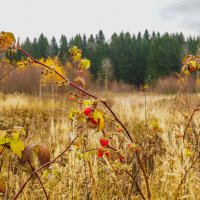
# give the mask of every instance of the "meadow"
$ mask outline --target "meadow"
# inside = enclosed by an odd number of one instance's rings
[[[189,82],[190,73],[200,70],[200,56],[187,56],[182,59],[183,66],[180,74],[176,73],[176,79],[170,78],[158,82],[159,88],[169,88],[173,95],[164,95],[152,89],[155,83],[147,84],[129,93],[116,93],[107,91],[109,85],[106,80],[106,87],[99,92],[93,83],[87,83],[87,70],[90,66],[90,60],[82,57],[82,50],[75,46],[69,48],[69,62],[63,67],[57,57],[37,60],[19,46],[13,34],[8,32],[0,32],[0,52],[12,55],[19,51],[28,57],[27,60],[14,63],[4,60],[1,67],[3,75],[0,79],[2,81],[0,99],[0,198],[8,200],[25,199],[38,199],[101,200],[122,200],[141,199],[145,200],[170,199],[198,199],[200,195],[199,188],[199,144],[200,128],[199,124],[200,98],[198,93],[199,81],[199,75],[195,81],[195,89],[191,90]],[[20,93],[7,92],[9,87],[13,92],[17,83],[22,84],[22,88],[37,94],[30,96]],[[12,71],[18,71],[26,80],[30,79],[28,87],[21,78],[16,79],[10,78],[12,85],[9,84],[8,77]],[[37,74],[29,70],[36,67]],[[4,71],[4,67],[10,67],[9,71]],[[31,91],[32,85],[37,90]],[[28,75],[22,73],[28,71]],[[176,83],[176,87],[170,87]],[[43,90],[47,86],[47,91]],[[14,73],[13,77],[17,78]]]
[[[132,93],[112,93],[108,92],[97,94],[106,99],[130,132],[135,144],[139,145],[139,154],[147,172],[152,200],[164,199],[200,199],[199,144],[200,125],[199,127],[200,114],[197,109],[194,113],[200,101],[200,95],[196,94],[179,93],[172,95],[163,95],[150,92],[145,92]],[[140,169],[137,165],[135,153],[128,150],[128,140],[125,141],[122,148],[123,160],[118,158],[111,151],[111,156],[103,156],[98,159],[98,152],[100,133],[92,128],[87,131],[87,138],[76,142],[70,148],[70,150],[63,155],[48,167],[38,173],[45,188],[49,199],[97,199],[101,200],[128,199],[147,199],[146,185]],[[51,159],[55,158],[59,153],[63,151],[76,135],[79,131],[74,123],[77,123],[69,118],[70,109],[75,107],[74,102],[69,100],[67,96],[46,97],[40,98],[17,93],[15,94],[0,94],[0,130],[7,130],[13,127],[19,126],[24,128],[24,133],[19,138],[24,141],[25,146],[38,144],[49,150]],[[1,171],[0,184],[4,184],[2,180],[6,181],[6,193],[2,194],[1,199],[12,199],[29,176],[32,170],[28,164],[21,163],[17,156],[6,149],[4,153],[0,155]],[[23,190],[19,199],[45,199],[44,192],[36,176],[35,175]],[[112,146],[119,146],[124,136],[123,132],[117,132],[114,128],[109,128],[109,134]],[[36,170],[40,164],[36,155],[32,155],[31,159],[32,167]],[[184,133],[186,138],[183,142]],[[136,180],[139,187],[135,184]],[[87,141],[82,144],[81,141]]]

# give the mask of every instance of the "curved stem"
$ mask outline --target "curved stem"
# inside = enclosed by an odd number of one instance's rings
[[[23,54],[30,58],[36,63],[41,65],[48,69],[52,70],[60,77],[69,85],[85,94],[95,99],[99,99],[98,97],[90,93],[79,87],[72,82],[68,81],[64,76],[55,70],[48,66],[38,61],[28,53],[21,48],[19,47],[17,47]],[[133,140],[129,132],[125,126],[117,116],[111,108],[107,103],[106,101],[102,100],[100,100],[110,112],[118,123],[120,124],[126,133],[132,143],[133,141]],[[149,185],[148,178],[146,171],[143,165],[139,155],[137,152],[136,155],[137,159],[142,171],[144,177],[147,190],[148,196],[149,200],[150,198],[150,189]]]

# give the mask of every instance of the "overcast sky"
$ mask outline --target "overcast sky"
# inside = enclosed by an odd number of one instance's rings
[[[76,35],[78,33],[82,34],[84,33],[88,36],[91,34],[96,34],[101,29],[104,33],[107,39],[115,32],[128,31],[137,34],[139,30],[143,33],[146,28],[151,32],[154,30],[162,33],[167,32],[183,32],[185,36],[192,35],[198,35],[200,28],[200,0],[55,0],[0,0],[0,31],[5,31],[12,32],[23,41],[27,35],[32,39],[39,36],[43,32],[50,40],[53,35],[59,40],[61,34],[65,34],[69,38]]]

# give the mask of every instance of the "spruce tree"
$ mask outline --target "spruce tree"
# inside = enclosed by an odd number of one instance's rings
[[[43,34],[41,34],[38,40],[38,53],[40,58],[47,58],[49,55],[49,48],[50,48],[48,40]]]
[[[54,35],[50,43],[50,56],[53,57],[57,56],[59,51],[59,49],[55,38]]]
[[[67,39],[65,35],[61,35],[60,43],[59,54],[59,58],[63,65],[64,63],[65,65],[67,58],[67,51],[69,47],[68,48],[68,43]]]

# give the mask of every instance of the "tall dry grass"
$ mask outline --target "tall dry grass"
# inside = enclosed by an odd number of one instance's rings
[[[190,116],[193,110],[198,104],[200,100],[200,95],[185,95],[181,94],[175,95],[160,95],[152,93],[147,93],[145,102],[145,96],[143,92],[137,93],[118,94],[110,93],[102,94],[104,98],[109,98],[110,103],[120,119],[124,122],[131,133],[135,141],[141,148],[141,156],[148,173],[151,191],[153,200],[168,199],[199,199],[200,195],[200,185],[199,160],[191,167],[192,163],[199,153],[200,113],[196,112],[187,131],[187,139],[184,144],[181,137],[188,122]],[[43,183],[51,199],[88,199],[112,200],[115,199],[142,199],[134,185],[132,180],[128,174],[124,172],[126,170],[136,174],[138,182],[143,193],[146,198],[146,190],[144,181],[140,171],[138,171],[134,157],[129,151],[124,150],[125,159],[125,163],[121,163],[113,159],[108,159],[104,157],[98,160],[96,151],[80,152],[75,145],[70,151],[47,169],[39,173]],[[10,95],[0,94],[0,130],[8,129],[14,126],[21,126],[25,128],[25,134],[22,138],[26,144],[34,144],[45,143],[50,149],[52,158],[59,154],[69,143],[76,134],[75,124],[68,119],[68,112],[73,105],[67,99],[63,98],[50,99],[48,98],[39,99],[35,97],[20,94]],[[16,156],[6,150],[1,175],[6,179],[7,185],[7,191],[3,198],[11,200],[25,181],[31,172],[30,167],[19,165]],[[33,178],[25,188],[21,194],[20,199],[45,199],[42,189],[36,178]],[[86,150],[94,149],[98,146],[100,134],[90,130]],[[112,145],[118,145],[120,138],[113,136]],[[38,167],[37,158],[33,158],[34,168]],[[112,134],[118,134],[111,129]]]

